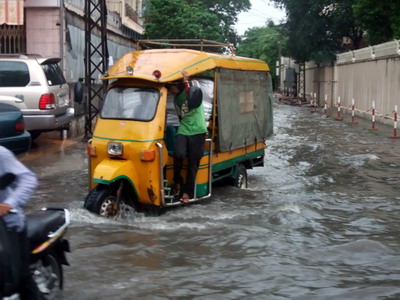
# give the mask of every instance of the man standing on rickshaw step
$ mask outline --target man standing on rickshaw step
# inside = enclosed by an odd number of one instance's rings
[[[199,101],[194,101],[189,97],[189,93],[191,85],[188,72],[185,70],[182,71],[183,79],[183,84],[173,85],[169,86],[169,92],[175,95],[174,102],[180,122],[175,143],[174,156],[174,180],[176,193],[180,195],[180,201],[184,203],[188,203],[190,199],[195,197],[194,193],[195,181],[200,162],[204,152],[204,146],[207,130],[204,114],[203,104]],[[183,160],[186,156],[188,160],[186,182],[183,186],[183,179],[181,175],[181,171],[183,166]],[[196,92],[201,94],[201,90],[198,88]]]

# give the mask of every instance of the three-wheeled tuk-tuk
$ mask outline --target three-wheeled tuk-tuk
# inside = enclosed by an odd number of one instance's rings
[[[197,174],[193,197],[189,203],[210,197],[212,193],[212,183],[223,180],[241,188],[247,188],[247,170],[257,166],[263,166],[266,139],[272,134],[273,127],[272,110],[272,84],[268,65],[261,60],[207,52],[202,50],[185,49],[178,48],[141,50],[125,54],[109,70],[104,79],[109,82],[104,102],[91,139],[88,143],[90,191],[85,200],[84,206],[90,211],[107,217],[117,216],[132,208],[139,211],[149,208],[159,209],[182,204],[173,192],[173,174],[175,131],[172,129],[180,124],[175,121],[174,110],[165,85],[182,80],[182,70],[186,70],[190,75],[191,82],[202,90],[205,115],[208,132],[204,153]],[[206,44],[200,46],[208,49],[216,43]]]

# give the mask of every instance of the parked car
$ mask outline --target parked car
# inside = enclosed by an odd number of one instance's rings
[[[30,148],[31,144],[31,137],[30,133],[25,130],[24,118],[20,109],[12,105],[0,103],[0,145],[5,147],[11,150],[16,154],[27,152]]]
[[[12,98],[2,97],[0,102],[13,105],[21,109],[25,120],[26,129],[32,134],[32,138],[36,138],[41,132],[48,131],[59,130],[68,128],[75,112],[71,106],[69,88],[58,62],[62,59],[55,57],[44,57],[37,55],[7,54],[0,54],[0,95]]]

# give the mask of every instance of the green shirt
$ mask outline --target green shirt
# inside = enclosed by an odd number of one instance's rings
[[[208,132],[205,121],[205,117],[204,113],[203,104],[198,107],[194,109],[189,110],[187,104],[187,95],[185,90],[176,96],[174,100],[176,109],[178,114],[181,118],[180,124],[178,130],[178,134],[180,134],[188,136],[200,134],[205,134]]]

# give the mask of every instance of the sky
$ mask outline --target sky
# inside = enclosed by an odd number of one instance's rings
[[[273,3],[268,0],[251,0],[252,7],[249,11],[238,14],[238,21],[235,27],[239,35],[243,35],[246,30],[253,27],[260,27],[265,25],[268,19],[272,19],[275,24],[279,24],[281,20],[285,19],[285,13],[284,11],[274,7]]]

